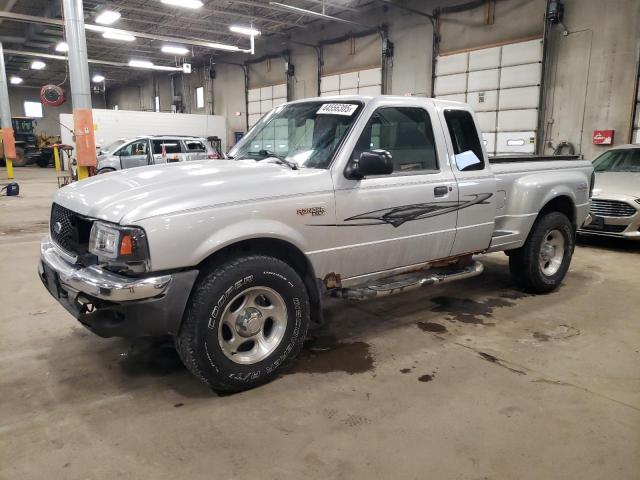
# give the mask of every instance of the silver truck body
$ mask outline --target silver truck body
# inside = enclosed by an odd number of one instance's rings
[[[592,167],[588,161],[537,161],[492,165],[484,158],[486,166],[482,171],[461,172],[456,169],[449,136],[443,126],[442,110],[447,109],[471,109],[461,103],[405,97],[339,97],[340,100],[363,100],[366,105],[352,132],[338,151],[330,168],[290,170],[282,165],[245,160],[163,165],[121,172],[76,183],[59,190],[53,202],[82,215],[124,225],[140,225],[148,234],[152,271],[179,269],[196,266],[213,253],[231,244],[254,238],[274,238],[289,243],[307,256],[319,279],[337,273],[345,285],[362,282],[400,268],[467,253],[513,249],[522,246],[537,215],[546,204],[555,198],[566,197],[575,206],[574,221],[579,226],[586,220],[589,208],[589,184]],[[371,113],[380,106],[423,106],[435,120],[433,124],[440,167],[440,172],[384,176],[356,181],[345,178],[342,173],[357,139]],[[491,194],[484,203],[396,226],[363,225],[359,221],[346,226],[345,219],[371,212],[409,205],[451,201],[463,203],[477,194]],[[435,186],[451,187],[450,193],[438,198],[434,197]],[[304,213],[307,208],[323,214]]]

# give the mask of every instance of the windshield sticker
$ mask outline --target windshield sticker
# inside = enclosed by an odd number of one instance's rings
[[[317,115],[324,114],[350,116],[353,114],[358,107],[359,106],[354,104],[332,103],[328,103],[322,105],[316,113]]]

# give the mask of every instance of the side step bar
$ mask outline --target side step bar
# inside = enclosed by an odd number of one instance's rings
[[[484,265],[477,260],[471,264],[462,268],[449,267],[441,268],[432,268],[428,270],[399,275],[358,287],[348,288],[338,288],[331,290],[331,296],[352,300],[362,300],[388,296],[413,290],[427,286],[455,281],[473,277],[479,275],[484,271]]]

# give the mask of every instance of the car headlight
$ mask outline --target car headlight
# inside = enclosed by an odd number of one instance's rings
[[[89,242],[89,252],[97,256],[99,261],[114,270],[139,272],[148,270],[149,258],[148,244],[144,230],[138,227],[124,227],[97,221],[92,224]]]

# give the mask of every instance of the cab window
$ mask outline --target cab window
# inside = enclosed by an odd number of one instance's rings
[[[432,126],[428,112],[422,108],[410,107],[384,107],[375,111],[369,120],[362,134],[352,155],[352,159],[357,159],[363,151],[384,150],[391,154],[394,165],[394,173],[422,171],[438,171],[438,162]]]
[[[473,162],[461,169],[465,171],[472,170],[484,170],[484,157],[478,132],[475,125],[472,115],[468,111],[462,110],[446,110],[444,114],[455,155],[459,155],[468,152],[472,152],[477,158]]]

